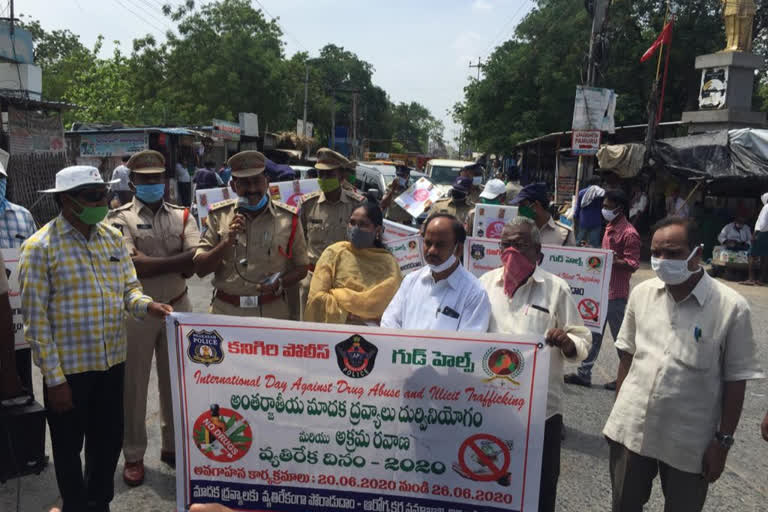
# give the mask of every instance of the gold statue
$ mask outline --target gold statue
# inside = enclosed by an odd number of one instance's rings
[[[726,47],[722,52],[751,52],[752,47],[753,22],[756,11],[756,5],[754,0],[721,0],[724,8],[723,12],[727,39]]]

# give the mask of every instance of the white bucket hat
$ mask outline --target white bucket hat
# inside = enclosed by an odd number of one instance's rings
[[[65,168],[56,173],[55,188],[39,191],[42,193],[60,193],[75,189],[79,187],[90,185],[112,185],[120,182],[119,178],[108,182],[104,182],[97,168],[92,166],[77,165]]]
[[[506,193],[506,185],[502,180],[498,179],[492,179],[487,182],[483,191],[479,196],[479,197],[491,200],[497,197],[502,194]]]

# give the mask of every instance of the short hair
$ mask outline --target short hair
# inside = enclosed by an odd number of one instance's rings
[[[618,189],[612,188],[607,190],[605,194],[604,199],[609,199],[618,205],[622,207],[622,210],[625,215],[628,215],[630,207],[629,200],[627,196],[622,189]]]
[[[123,155],[121,159],[124,163],[129,161],[131,157],[130,155]]]
[[[667,216],[652,226],[652,233],[654,234],[659,230],[671,226],[680,226],[685,229],[688,246],[691,251],[700,245],[698,229],[694,221],[685,217],[675,216]]]
[[[443,218],[450,219],[452,222],[452,226],[456,243],[464,244],[466,237],[466,231],[463,224],[453,215],[441,212],[430,215],[424,223],[422,230],[422,236],[424,236],[429,225],[434,219]]]
[[[529,226],[532,242],[536,245],[541,245],[541,236],[540,231],[535,223],[532,219],[519,215],[514,217],[506,224],[505,223],[504,229],[511,228],[519,226]]]
[[[204,162],[204,166],[207,168],[213,168],[215,165],[216,164],[212,161],[208,160]]]

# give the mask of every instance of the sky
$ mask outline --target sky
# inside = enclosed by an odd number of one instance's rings
[[[268,18],[276,17],[284,33],[285,50],[288,57],[299,51],[307,51],[314,57],[325,44],[333,43],[353,52],[374,66],[373,82],[385,90],[393,102],[417,101],[425,106],[446,125],[445,139],[452,141],[459,133],[447,111],[463,97],[463,88],[478,70],[469,66],[487,58],[495,46],[510,38],[516,26],[533,6],[532,0],[251,0],[254,8],[262,8]],[[45,29],[68,29],[79,35],[86,46],[91,47],[101,33],[107,43],[117,39],[126,51],[130,51],[132,40],[150,33],[161,39],[163,32],[174,25],[159,12],[163,3],[180,4],[181,0],[16,0],[16,12],[40,21]],[[112,52],[112,44],[106,44],[102,51],[106,56]],[[8,0],[0,0],[0,12],[7,6]],[[197,5],[207,2],[196,0]]]

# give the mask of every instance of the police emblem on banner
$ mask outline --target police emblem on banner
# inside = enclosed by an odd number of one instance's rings
[[[353,378],[361,378],[365,377],[373,371],[378,350],[376,346],[369,342],[359,335],[354,335],[346,340],[339,343],[335,346],[335,352],[337,356],[337,363],[342,373],[348,377]]]
[[[224,358],[224,353],[222,347],[223,340],[217,331],[197,331],[193,330],[187,336],[189,344],[187,351],[190,360],[196,363],[208,366],[212,364],[217,364],[222,362]]]
[[[483,381],[490,382],[498,379],[505,380],[515,385],[521,385],[514,378],[520,375],[524,369],[525,363],[524,356],[520,350],[507,348],[491,347],[485,354],[483,360],[483,369],[489,377]]]
[[[471,244],[471,255],[472,259],[477,260],[482,260],[485,256],[485,249],[484,245],[480,244]]]

